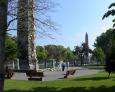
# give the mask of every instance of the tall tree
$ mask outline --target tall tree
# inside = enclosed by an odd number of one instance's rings
[[[106,55],[107,55],[111,42],[113,34],[113,29],[108,29],[107,31],[103,33],[99,36],[97,37],[95,42],[94,45],[96,47],[98,47],[102,49]]]
[[[97,64],[104,64],[105,59],[105,55],[102,49],[97,47],[97,48],[94,49],[94,55],[95,59],[97,62]]]
[[[5,38],[7,27],[7,14],[8,0],[0,0],[0,92],[3,92],[4,84],[4,69],[5,55]]]
[[[113,28],[112,39],[110,40],[110,44],[108,50],[109,48],[108,54],[107,52],[106,65],[106,71],[109,72],[109,76],[111,72],[114,71],[115,71],[115,67],[114,69],[115,65],[115,27],[114,29],[115,25],[115,19],[113,19],[112,23],[113,21]],[[109,8],[108,6],[109,9],[104,15],[102,19],[103,19],[111,15],[114,16],[115,16],[115,9],[112,7],[115,7],[115,2],[111,4],[110,4]],[[111,8],[112,8],[112,9],[111,10]]]

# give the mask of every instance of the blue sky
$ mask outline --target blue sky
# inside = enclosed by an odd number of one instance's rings
[[[58,34],[54,34],[55,39],[51,39],[46,37],[45,38],[41,38],[37,37],[36,44],[43,45],[41,46],[49,44],[64,45],[65,47],[69,47],[68,46],[72,49],[74,49],[74,46],[79,45],[83,42],[84,42],[85,34],[87,32],[89,36],[89,42],[90,48],[93,48],[93,46],[92,46],[97,36],[98,36],[103,32],[105,32],[108,28],[112,27],[111,18],[106,19],[102,21],[102,17],[105,12],[107,11],[109,4],[110,4],[115,1],[113,0],[55,0],[59,5],[60,6],[55,9],[57,11],[52,13],[51,14],[52,20],[59,24],[59,29],[57,33]]]
[[[109,4],[110,4],[115,1],[113,0],[51,0],[59,4],[60,5],[55,8],[55,12],[51,12],[50,15],[51,16],[53,21],[57,23],[58,25],[59,30],[55,33],[52,34],[55,39],[53,39],[46,37],[40,38],[42,37],[37,36],[36,43],[37,45],[41,45],[43,46],[49,44],[64,45],[62,46],[68,47],[68,46],[72,49],[74,49],[74,46],[79,45],[83,42],[84,42],[85,37],[85,33],[87,32],[89,36],[89,44],[90,48],[93,48],[93,46],[92,46],[97,36],[98,36],[103,32],[105,32],[108,28],[112,27],[111,18],[106,19],[102,21],[102,17],[105,12],[107,11]]]

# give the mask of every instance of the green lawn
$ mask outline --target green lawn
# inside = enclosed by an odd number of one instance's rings
[[[5,92],[115,92],[115,74],[111,74],[111,78],[109,79],[107,79],[107,75],[109,74],[106,73],[101,73],[97,74],[88,76],[73,78],[74,79],[68,79],[53,81],[45,82],[29,81],[24,81],[10,80],[6,80],[5,83]]]
[[[95,69],[102,70],[106,67],[105,66],[101,66],[93,65],[88,65],[86,66],[80,66],[83,68]]]

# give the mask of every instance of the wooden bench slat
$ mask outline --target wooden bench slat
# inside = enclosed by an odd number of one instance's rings
[[[10,79],[14,74],[13,70],[9,69],[6,69],[5,72],[5,77],[6,79]]]
[[[74,75],[76,71],[76,69],[73,69],[69,70],[65,73],[67,74],[63,74],[65,75],[64,78],[66,78],[70,75]]]
[[[43,76],[44,78],[44,73],[42,72],[38,72],[34,70],[30,70],[26,72],[26,75],[29,77],[28,80],[34,80],[32,79],[39,80],[40,79],[41,81]]]

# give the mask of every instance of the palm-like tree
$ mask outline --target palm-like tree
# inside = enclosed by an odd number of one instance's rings
[[[113,7],[115,7],[115,2],[111,4],[110,5],[108,8],[109,10],[104,14],[105,15],[101,18],[104,19],[110,16],[110,15],[115,16],[115,9],[110,9]],[[115,27],[115,17],[112,21],[113,23],[113,27]]]
[[[112,15],[113,16],[115,15],[115,9],[111,9],[113,7],[115,6],[115,3],[110,4],[110,6],[108,7],[109,10],[104,14],[104,16],[103,16],[103,20],[105,17],[108,17],[109,15]],[[111,10],[110,9],[111,9]]]
[[[111,42],[111,45],[110,43],[108,54],[106,58],[106,70],[109,74],[109,76],[107,77],[109,77],[111,72],[115,71],[115,67],[114,69],[115,65],[115,61],[114,63],[115,59],[115,28],[114,28],[115,26],[115,18],[112,20],[113,24],[113,31],[114,29],[113,34]],[[110,15],[115,16],[115,9],[111,7],[115,7],[115,2],[111,4],[110,5],[108,8],[109,9],[104,15],[102,19],[104,19],[110,16]],[[111,10],[111,8],[112,8],[112,9]]]

